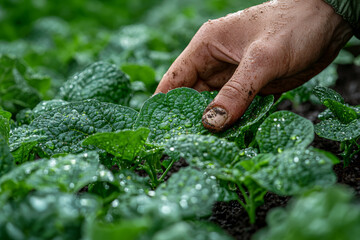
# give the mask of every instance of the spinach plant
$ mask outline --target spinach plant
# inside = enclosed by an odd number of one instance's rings
[[[318,239],[339,239],[350,240],[356,238],[360,232],[358,227],[360,223],[360,206],[354,202],[353,196],[350,190],[340,186],[334,187],[318,192],[313,192],[307,195],[303,195],[295,200],[292,200],[286,208],[278,208],[271,210],[267,216],[268,227],[255,234],[253,240],[262,239],[268,240],[285,239],[301,240]]]
[[[344,166],[347,166],[357,153],[360,152],[360,146],[358,142],[360,138],[360,118],[359,120],[360,110],[359,106],[351,106],[345,103],[341,95],[331,89],[322,87],[318,87],[314,89],[314,94],[317,96],[321,103],[328,108],[318,116],[321,121],[319,124],[315,125],[315,132],[321,137],[332,140],[337,141],[341,143],[341,147]]]
[[[332,170],[332,165],[338,162],[336,158],[329,154],[308,146],[312,141],[314,136],[312,122],[290,112],[282,111],[271,114],[261,125],[256,134],[257,147],[240,149],[232,142],[212,136],[190,135],[176,137],[169,140],[166,146],[166,152],[170,155],[176,152],[189,161],[191,165],[213,174],[219,179],[228,183],[228,189],[241,191],[242,198],[237,198],[238,202],[248,211],[251,224],[255,222],[255,209],[263,203],[264,194],[269,191],[281,195],[298,195],[311,189],[321,187],[326,187],[335,183],[336,178]]]

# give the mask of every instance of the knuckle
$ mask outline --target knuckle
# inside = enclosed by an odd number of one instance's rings
[[[226,85],[225,84],[221,90],[222,94],[222,95],[230,101],[243,100],[247,99],[246,92],[246,87],[239,83],[235,81],[231,81],[230,83],[229,81]]]
[[[278,61],[276,60],[279,58],[280,54],[280,50],[275,45],[268,43],[258,42],[254,42],[256,43],[251,44],[248,50],[248,57],[250,61],[250,62],[255,68],[262,67],[267,67],[276,65]]]

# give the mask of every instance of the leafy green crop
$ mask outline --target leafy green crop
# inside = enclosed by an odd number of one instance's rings
[[[319,187],[326,187],[335,183],[336,178],[332,170],[332,165],[338,162],[335,157],[312,148],[306,148],[313,141],[313,126],[311,122],[291,112],[282,111],[271,114],[261,125],[256,135],[256,139],[259,149],[246,149],[241,152],[234,142],[229,142],[224,139],[219,139],[214,136],[182,135],[171,139],[167,142],[166,151],[170,156],[174,152],[179,152],[181,156],[188,160],[191,165],[213,174],[219,179],[226,181],[234,185],[242,194],[245,200],[238,199],[239,203],[247,210],[252,224],[255,220],[255,209],[263,203],[264,194],[269,191],[282,195],[298,195],[311,189]]]
[[[81,141],[93,134],[99,132],[111,132],[126,129],[131,129],[138,114],[135,110],[110,103],[105,103],[94,100],[86,100],[81,102],[76,102],[52,109],[34,119],[28,126],[14,129],[14,137],[10,139],[10,146],[15,146],[11,149],[16,150],[16,146],[35,133],[46,137],[37,140],[40,151],[37,153],[44,156],[51,156],[60,153],[78,153],[85,150],[81,145]],[[29,129],[26,131],[23,129]]]
[[[64,84],[60,89],[59,97],[67,101],[79,101],[89,99],[96,99],[102,102],[109,102],[127,105],[131,94],[129,78],[114,65],[103,62],[98,62],[93,64],[80,73],[73,76],[67,81]]]
[[[274,96],[257,96],[241,118],[229,129],[222,133],[210,133],[203,126],[201,120],[203,112],[218,92],[198,92],[189,88],[180,88],[152,96],[155,89],[163,75],[203,22],[263,1],[215,0],[196,1],[186,0],[172,0],[75,1],[65,0],[61,2],[24,0],[20,1],[6,1],[0,5],[0,239],[87,239],[91,240],[114,239],[154,240],[177,239],[221,240],[232,238],[208,220],[215,202],[235,200],[249,213],[250,222],[254,223],[256,208],[263,204],[266,192],[296,197],[314,190],[324,193],[336,180],[332,168],[337,158],[328,153],[309,146],[313,139],[313,125],[308,120],[287,111],[276,112],[276,108],[283,99],[290,99],[296,105],[308,100],[314,101],[312,89],[316,86],[331,86],[337,78],[336,66],[332,65],[305,85],[284,94],[274,105]],[[346,135],[345,145],[354,150],[359,133],[357,122],[360,108],[347,105],[339,95],[327,90],[316,90],[320,101],[329,108],[319,116],[322,121],[332,123],[332,128],[321,127],[328,134],[339,138]],[[357,60],[344,51],[336,62],[343,64]],[[178,168],[183,164],[190,166]]]
[[[201,122],[202,114],[206,107],[206,102],[200,93],[192,89],[181,88],[169,91],[166,95],[161,93],[154,96],[145,102],[134,125],[135,128],[142,127],[146,127],[150,129],[150,133],[148,139],[150,142],[157,143],[163,143],[165,140],[177,135],[184,134],[189,134],[204,133],[205,129]]]
[[[16,58],[5,55],[0,55],[0,106],[6,110],[12,113],[16,113],[20,110],[24,108],[32,108],[46,96],[46,93],[50,86],[50,78],[34,74],[32,70],[21,60]]]
[[[267,219],[268,227],[262,230],[255,235],[254,239],[263,239],[267,240],[278,239],[309,240],[318,239],[323,239],[336,240],[334,239],[348,240],[356,238],[360,232],[358,226],[360,223],[360,208],[358,204],[354,204],[352,200],[352,193],[347,189],[340,187],[334,187],[321,192],[314,192],[308,195],[305,195],[290,203],[289,207],[283,208],[278,208],[273,210],[268,214]]]
[[[322,121],[315,126],[315,132],[321,137],[341,142],[342,146],[341,147],[343,151],[344,166],[347,166],[353,158],[360,150],[358,143],[357,143],[360,137],[360,122],[359,118],[360,114],[360,110],[358,106],[350,106],[344,103],[344,99],[337,93],[333,90],[328,88],[318,87],[314,89],[314,93],[319,99],[328,109],[319,115],[319,117]]]

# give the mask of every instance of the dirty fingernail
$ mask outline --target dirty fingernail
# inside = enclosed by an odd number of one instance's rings
[[[219,107],[215,107],[211,109],[204,114],[202,119],[204,123],[213,127],[220,128],[224,126],[227,120],[228,116],[227,112],[223,109]]]

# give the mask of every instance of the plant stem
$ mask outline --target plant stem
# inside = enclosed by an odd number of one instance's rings
[[[238,201],[244,208],[248,214],[251,225],[255,223],[256,216],[255,211],[256,209],[254,201],[252,192],[250,190],[249,192],[249,196],[244,189],[241,185],[242,184],[237,183],[237,185],[244,198],[245,202],[245,203],[238,199]]]
[[[174,158],[170,163],[169,165],[162,175],[158,180],[160,182],[162,182],[164,179],[168,172],[171,168],[172,167],[176,160]]]

